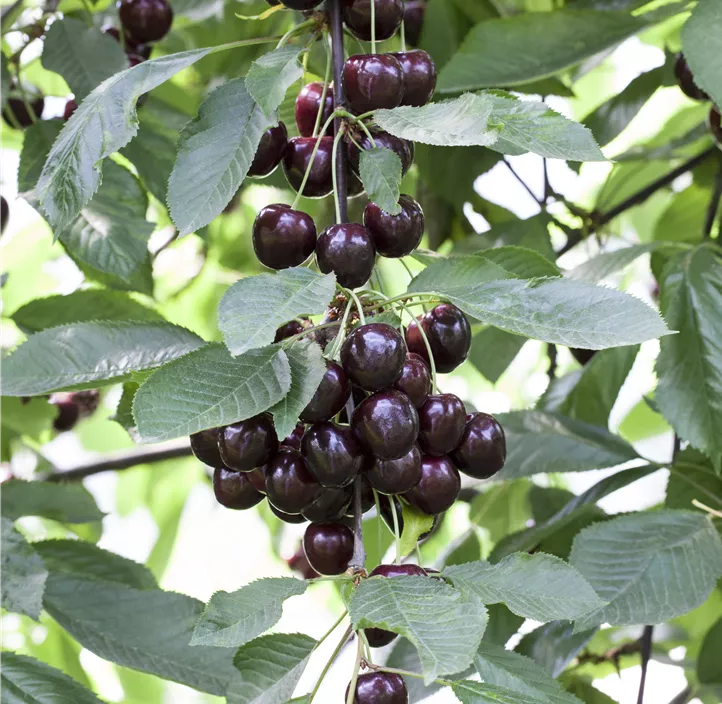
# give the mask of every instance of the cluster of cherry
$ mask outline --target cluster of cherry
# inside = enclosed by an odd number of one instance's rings
[[[685,95],[694,100],[706,102],[712,100],[706,92],[699,88],[695,82],[694,76],[683,54],[679,54],[676,61],[675,68],[675,74],[679,87]],[[722,121],[719,107],[713,104],[710,109],[708,120],[708,126],[718,145],[722,148]]]

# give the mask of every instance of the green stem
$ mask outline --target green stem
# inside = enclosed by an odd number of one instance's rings
[[[389,502],[393,519],[396,553],[395,564],[401,564],[401,545],[399,523],[395,504],[393,497],[389,497]]]
[[[298,340],[319,330],[335,327],[339,326],[341,324],[337,321],[333,321],[335,322],[326,323],[315,326],[307,329],[291,337],[287,338],[283,341],[283,346],[286,347]]]
[[[302,33],[306,29],[316,24],[316,19],[309,19],[293,27],[281,37],[277,45],[277,49],[283,47],[292,38],[298,34]]]
[[[431,369],[432,384],[432,388],[438,391],[435,362],[429,341],[422,325],[417,322],[415,316],[410,312],[408,308],[403,302],[399,302],[399,304],[402,308],[411,318],[415,322],[424,342],[427,352]]]
[[[308,704],[312,703],[324,679],[347,640],[352,632],[352,628],[350,625],[344,633],[342,638],[335,649],[327,662],[318,679],[314,688],[310,694],[308,700]]]
[[[365,325],[366,321],[364,312],[363,307],[357,295],[349,289],[344,290],[348,293],[353,300],[358,312],[361,325]]]
[[[351,311],[352,305],[351,301],[348,300],[344,313],[338,335],[334,341],[331,351],[327,356],[328,358],[333,359],[335,358],[339,351],[345,335],[345,331],[349,316]]]
[[[360,665],[363,654],[363,642],[357,633],[357,653],[355,662],[353,675],[349,687],[348,694],[346,698],[346,704],[353,704],[355,699],[356,689],[359,673]]]
[[[414,280],[414,275],[407,263],[405,262],[403,258],[399,258],[398,260],[402,265],[405,269],[410,278],[410,280]]]
[[[86,14],[86,20],[89,28],[93,28],[93,11],[92,6],[88,0],[81,0]]]
[[[319,639],[314,647],[314,651],[331,635],[342,622],[347,615],[347,610],[344,610],[340,616],[324,635]]]
[[[323,114],[331,76],[332,64],[332,59],[327,37],[324,37],[325,41],[324,42],[326,50],[327,58],[323,89],[320,103],[312,136],[317,137],[318,136]]]
[[[376,15],[375,0],[371,0],[371,53],[375,55],[377,53],[376,48]]]
[[[400,29],[400,33],[401,51],[406,53],[407,49],[405,31],[405,23],[406,22],[402,21]]]
[[[411,677],[419,679],[425,679],[424,674],[401,669],[387,667],[385,666],[377,666],[373,665],[368,668],[375,671],[386,672],[402,676]],[[439,678],[438,678],[434,681],[444,686],[452,686],[454,682]]]
[[[343,128],[338,130],[338,131],[334,139],[332,153],[332,163],[334,166],[332,169],[332,178],[334,202],[335,209],[336,223],[341,225],[342,221],[341,207],[338,188],[338,179],[337,170],[335,166],[337,162],[338,146],[344,132]]]
[[[380,499],[377,490],[373,489],[373,493],[377,516],[377,547],[379,555],[379,560],[383,562],[383,558],[382,527],[383,521],[381,515]]]
[[[363,641],[365,654],[364,658],[367,664],[369,665],[373,664],[372,653],[371,648],[365,633],[362,629],[356,632],[358,637]]]
[[[19,76],[19,70],[18,72],[18,78],[17,82],[18,88],[27,111],[30,118],[33,123],[38,122],[38,116],[36,115],[34,110],[22,83]]]

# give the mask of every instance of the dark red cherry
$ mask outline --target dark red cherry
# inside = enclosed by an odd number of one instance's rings
[[[282,0],[281,4],[291,9],[299,11],[304,11],[311,10],[318,6],[321,2],[321,0]],[[277,3],[271,3],[274,4],[279,4]]]
[[[417,409],[422,407],[431,391],[431,377],[429,369],[424,359],[416,353],[408,353],[403,365],[401,376],[397,381],[393,387],[406,394]]]
[[[429,364],[429,359],[426,346],[417,325],[419,321],[426,335],[434,358],[437,371],[441,373],[447,373],[452,371],[466,359],[471,345],[471,331],[469,323],[462,311],[452,304],[441,304],[422,316],[417,323],[411,323],[406,331],[406,341],[409,351],[418,354]]]
[[[415,444],[419,428],[419,423],[417,411],[405,395],[395,390],[385,390],[377,393],[363,401],[355,410],[352,417],[352,427],[367,450],[379,459],[397,459],[407,454]]]
[[[373,458],[365,470],[365,477],[376,490],[384,494],[394,495],[403,494],[412,489],[420,480],[422,475],[421,464],[422,455],[418,445],[414,445],[410,451],[402,457],[394,460],[381,460]]]
[[[252,508],[263,500],[264,495],[258,491],[245,473],[234,471],[221,467],[214,470],[213,483],[214,493],[218,502],[227,508],[238,510],[244,510]]]
[[[460,474],[448,456],[435,457],[426,454],[422,459],[422,477],[419,483],[403,496],[407,501],[428,515],[437,515],[451,508],[458,497],[460,490]]]
[[[343,368],[335,362],[326,361],[327,369],[317,390],[309,403],[301,414],[300,419],[305,423],[321,423],[329,420],[341,411],[348,400],[351,392],[351,384]]]
[[[7,101],[6,105],[2,112],[3,117],[8,125],[15,127],[17,123],[23,129],[32,125],[34,121],[24,101],[20,98],[10,97]],[[30,105],[36,118],[40,120],[44,107],[44,100],[42,97],[30,101]]]
[[[74,114],[78,107],[78,103],[72,99],[67,101],[64,110],[63,118],[65,121],[69,120],[72,115]]]
[[[265,469],[266,477],[266,492],[270,503],[282,512],[290,514],[299,514],[317,500],[323,492],[323,487],[317,483],[308,470],[304,460],[300,454],[290,449],[282,448],[268,464]]]
[[[408,692],[402,677],[398,674],[385,672],[371,672],[358,676],[353,704],[408,704]],[[348,698],[349,684],[346,690],[346,696]]]
[[[271,127],[266,130],[262,136],[253,161],[248,172],[247,176],[261,178],[269,175],[277,168],[284,156],[287,145],[288,138],[286,126],[283,122],[279,122],[279,124]]]
[[[59,432],[66,432],[72,430],[80,419],[80,409],[77,403],[70,400],[62,400],[53,404],[57,407],[57,414],[53,421],[53,428]]]
[[[366,41],[372,41],[372,0],[343,0],[343,17],[347,26],[355,36]],[[375,0],[375,40],[382,41],[388,39],[396,33],[403,19],[404,7],[403,0]]]
[[[243,472],[249,471],[268,462],[278,450],[279,444],[272,418],[269,414],[265,413],[227,426],[218,432],[218,445],[221,458],[225,466],[233,470]]]
[[[288,447],[300,451],[303,436],[305,432],[305,425],[302,423],[298,423],[294,429],[280,444],[283,446]]]
[[[364,211],[364,224],[369,232],[376,250],[384,257],[397,258],[406,256],[414,251],[418,246],[423,236],[425,224],[423,212],[420,205],[408,195],[401,195],[399,202],[402,211],[397,215],[392,215],[381,208],[373,202],[369,202]]]
[[[361,500],[362,514],[364,514],[375,507],[375,498],[373,489],[365,477],[362,476],[361,481]],[[353,510],[353,503],[352,508]]]
[[[404,26],[405,36],[407,43],[413,46],[418,46],[421,35],[426,5],[426,0],[405,0],[404,15]]]
[[[285,523],[290,524],[302,524],[308,522],[302,514],[289,514],[279,510],[269,502],[269,507],[272,513],[280,520]]]
[[[265,495],[266,490],[265,487],[265,466],[263,467],[258,467],[249,472],[244,473],[255,489]]]
[[[341,361],[344,369],[352,382],[367,391],[376,391],[390,387],[398,381],[401,375],[406,356],[404,340],[400,333],[390,325],[383,323],[370,323],[354,329],[348,336],[341,347]]]
[[[287,560],[287,564],[291,570],[299,574],[304,579],[312,579],[319,576],[317,572],[312,568],[306,556],[302,546],[301,546],[292,557]]]
[[[354,139],[364,151],[373,148],[374,144],[378,148],[387,148],[398,155],[402,163],[402,175],[406,174],[413,163],[415,150],[413,142],[395,136],[383,131],[377,129],[370,131],[374,139],[373,145],[365,132],[360,131],[354,135]],[[349,164],[353,172],[358,174],[360,165],[360,150],[353,142],[349,142],[348,149]]]
[[[345,525],[341,523],[316,523],[308,526],[304,535],[303,544],[305,553],[312,568],[320,574],[325,575],[337,575],[345,572],[353,555],[354,545],[354,537],[352,531]]]
[[[333,138],[324,136],[319,138],[309,137],[293,137],[288,142],[283,161],[284,171],[289,184],[294,190],[299,191],[312,156],[317,141],[321,140],[310,171],[309,177],[304,188],[302,195],[309,198],[321,198],[330,194],[333,190],[332,171],[332,158]]]
[[[457,447],[451,454],[452,459],[459,470],[472,477],[479,479],[485,479],[489,478],[501,470],[504,465],[506,457],[506,444],[504,431],[499,422],[491,415],[484,413],[475,413],[470,416],[465,426],[460,442]]]
[[[168,32],[171,26],[173,18],[173,10],[167,0],[121,0],[118,4],[119,16],[122,26],[135,42],[142,43],[157,41],[163,38]]]
[[[592,350],[577,348],[570,348],[570,352],[577,362],[583,366],[586,366],[592,359],[596,354],[598,350]]]
[[[343,70],[343,80],[347,101],[352,111],[359,114],[378,109],[387,108],[394,108],[400,105],[403,98],[403,71],[401,65],[397,59],[389,54],[373,55],[354,55],[346,61]]]
[[[435,90],[437,81],[437,71],[434,61],[427,52],[420,50],[405,52],[398,52],[393,54],[399,61],[402,67],[404,83],[404,95],[401,105],[419,107],[424,106],[430,102]]]
[[[0,234],[4,233],[6,227],[9,219],[9,206],[7,201],[4,197],[0,196]]]
[[[718,145],[722,147],[722,129],[720,112],[716,107],[712,107],[709,114],[708,121],[709,127]]]
[[[683,54],[679,53],[675,65],[675,75],[678,85],[684,94],[693,100],[706,101],[710,99],[708,94],[696,85],[693,74]]]
[[[304,517],[309,521],[313,523],[324,523],[341,521],[350,509],[353,501],[353,486],[342,487],[344,488],[333,487],[325,488],[320,497],[312,504],[302,512]]]
[[[351,483],[362,468],[364,463],[364,452],[350,427],[337,425],[329,422],[315,424],[306,431],[303,438],[301,451],[310,472],[319,483],[326,487],[344,487]]]
[[[425,454],[439,456],[447,454],[456,448],[460,441],[466,425],[466,410],[461,400],[453,394],[439,394],[429,396],[425,404],[418,410],[420,427],[419,436],[419,443]]]
[[[254,250],[261,263],[270,268],[278,270],[297,266],[303,263],[314,251],[317,237],[316,228],[312,218],[304,212],[291,209],[288,205],[274,204],[265,207],[259,212],[254,223],[252,236]]]
[[[299,334],[304,330],[303,324],[297,320],[292,320],[279,327],[276,331],[273,343],[276,343]]]
[[[146,61],[145,57],[139,54],[131,53],[127,55],[129,66],[132,67],[136,66]],[[140,95],[138,99],[137,105],[140,106],[146,102],[147,98],[147,93]]]
[[[345,288],[357,288],[364,284],[371,277],[375,260],[375,250],[369,232],[363,225],[350,223],[329,226],[319,237],[316,249],[316,256],[320,270],[324,273],[335,273],[338,283]]]
[[[218,445],[219,428],[212,428],[190,435],[190,441],[191,449],[196,458],[210,467],[217,468],[225,466],[221,457]]]
[[[323,94],[324,84],[319,82],[313,82],[304,86],[297,96],[295,106],[295,118],[299,133],[303,137],[312,137],[315,128]],[[319,125],[319,131],[330,117],[334,109],[334,99],[333,86],[329,85],[326,92],[323,111]],[[333,125],[330,125],[325,136],[333,137]]]

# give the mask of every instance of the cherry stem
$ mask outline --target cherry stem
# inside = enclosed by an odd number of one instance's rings
[[[283,346],[285,347],[302,338],[319,330],[340,326],[341,324],[338,320],[333,322],[325,323],[305,329],[302,332],[283,340]]]
[[[410,280],[414,280],[414,275],[409,266],[404,260],[405,259],[401,258],[397,261],[399,261],[405,269],[410,278]]]
[[[331,359],[335,358],[339,351],[344,338],[346,326],[352,307],[352,302],[348,300],[340,325],[341,326],[339,332],[327,357]]]
[[[302,33],[306,29],[316,25],[316,20],[312,18],[300,23],[292,28],[282,36],[277,45],[277,49],[283,47],[292,38],[298,34]]]
[[[405,21],[402,21],[400,28],[400,35],[401,51],[406,53],[407,49],[405,30]]]
[[[355,700],[356,690],[361,662],[363,655],[363,642],[357,633],[357,654],[352,678],[349,687],[348,694],[346,698],[346,704],[353,704],[354,700]]]
[[[318,649],[323,642],[331,635],[342,622],[346,617],[348,613],[347,610],[344,610],[338,619],[334,623],[318,641],[314,647],[314,650]]]
[[[379,494],[377,490],[373,488],[373,493],[377,516],[377,547],[379,560],[383,561],[384,554],[383,554],[382,531],[382,524],[384,521],[382,520]]]
[[[371,52],[374,56],[377,53],[376,48],[376,15],[375,0],[371,0]]]
[[[332,171],[332,177],[334,200],[336,221],[337,225],[342,223],[341,204],[338,187],[338,171],[334,168]],[[334,138],[332,153],[332,164],[336,164],[337,162],[338,149],[340,141],[343,135],[343,130],[339,130],[336,134]]]
[[[394,528],[394,533],[396,552],[395,564],[401,564],[401,544],[399,522],[395,503],[392,497],[389,497],[389,502],[393,520]]]
[[[350,625],[344,633],[341,639],[323,669],[308,699],[308,704],[312,703],[325,677],[352,633],[352,628]]]
[[[349,296],[353,301],[356,308],[358,312],[361,325],[365,325],[366,322],[363,307],[358,297],[355,292],[350,289],[343,289],[343,292]]]
[[[323,89],[312,136],[317,137],[319,133],[327,95],[330,81],[332,64],[331,52],[329,46],[327,38],[324,36],[324,44],[326,49],[327,59],[324,81]]]
[[[363,121],[354,118],[354,122],[360,126],[367,136],[373,148],[376,148],[376,143],[370,131]]]

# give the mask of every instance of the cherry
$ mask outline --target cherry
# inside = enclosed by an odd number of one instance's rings
[[[320,484],[326,487],[344,487],[351,483],[362,468],[364,463],[364,453],[353,432],[349,427],[341,426],[328,422],[313,425],[303,436],[301,452],[312,475]]]
[[[320,4],[322,0],[284,0],[280,3],[293,10],[302,11],[312,10]],[[270,2],[270,4],[280,4],[277,2]]]
[[[253,161],[250,167],[247,175],[250,177],[264,177],[270,175],[277,167],[283,158],[287,145],[288,138],[286,126],[283,122],[279,122],[279,124],[271,127],[266,130],[262,136]]]
[[[420,424],[419,443],[425,454],[439,456],[447,454],[456,448],[460,441],[466,425],[466,410],[461,400],[453,394],[430,395],[423,407],[418,410]]]
[[[710,99],[708,94],[696,85],[693,74],[683,54],[680,53],[677,58],[674,69],[675,75],[678,85],[684,94],[693,100],[706,101]]]
[[[361,478],[361,500],[362,514],[364,514],[375,507],[375,498],[373,488],[363,475]],[[353,513],[349,515],[353,518]]]
[[[451,457],[458,469],[470,476],[479,479],[485,479],[489,478],[501,470],[504,465],[506,457],[506,443],[503,428],[493,416],[483,413],[474,413],[468,418],[459,444],[455,450],[451,453]]]
[[[0,234],[4,233],[6,227],[9,219],[9,206],[7,200],[3,197],[0,196]]]
[[[219,428],[212,428],[195,433],[190,436],[190,441],[191,449],[196,458],[210,467],[217,468],[225,466],[221,457],[218,445],[218,440]]]
[[[321,103],[323,93],[324,83],[314,82],[304,86],[297,96],[295,106],[295,118],[299,133],[303,137],[312,137]],[[330,117],[334,109],[334,97],[333,86],[329,85],[327,89],[322,116],[319,125],[319,130]],[[333,125],[330,125],[324,136],[333,137]]]
[[[394,522],[394,511],[396,515],[396,521],[399,533],[403,534],[404,527],[403,508],[401,503],[397,497],[391,495],[379,494],[379,505],[381,518],[383,519],[391,532],[395,532],[396,528]]]
[[[405,499],[425,513],[431,515],[437,515],[449,509],[457,499],[460,491],[460,478],[459,473],[447,456],[437,457],[426,455],[422,458],[422,477],[419,483],[410,491],[405,494]]]
[[[244,510],[249,509],[261,502],[264,498],[263,494],[256,490],[251,481],[246,474],[222,467],[214,469],[213,482],[214,493],[218,502],[227,508],[238,510]]]
[[[370,323],[354,329],[348,336],[341,347],[341,363],[352,382],[366,391],[376,391],[392,386],[401,376],[406,355],[404,340],[400,333],[390,325],[383,323]]]
[[[337,575],[345,572],[353,555],[354,547],[354,537],[352,531],[345,525],[341,523],[315,523],[308,526],[304,535],[303,542],[304,551],[309,562],[313,569],[322,575]]]
[[[300,211],[291,209],[288,205],[274,204],[265,207],[259,212],[254,223],[252,236],[254,250],[261,263],[270,268],[278,270],[297,266],[303,263],[315,250],[317,236],[315,224],[310,216]]]
[[[316,249],[316,256],[320,270],[324,273],[334,272],[339,285],[348,288],[356,288],[367,282],[372,273],[375,260],[375,250],[368,230],[360,224],[348,223],[329,226],[319,237]]]
[[[244,473],[254,488],[261,493],[265,495],[265,466],[263,467],[258,467],[249,472]]]
[[[709,127],[719,147],[722,146],[722,128],[720,111],[716,108],[712,107],[709,114],[708,121]]]
[[[404,26],[405,36],[407,43],[413,46],[418,46],[421,35],[426,5],[426,0],[405,0],[404,15]]]
[[[429,103],[435,91],[437,80],[437,71],[434,61],[427,52],[420,50],[406,52],[398,52],[393,54],[399,61],[403,69],[404,91],[402,105],[420,107]]]
[[[397,137],[386,132],[377,129],[370,132],[374,139],[373,144],[367,135],[362,131],[354,134],[354,139],[364,151],[372,148],[375,143],[376,148],[386,148],[391,150],[398,155],[402,163],[402,175],[406,175],[408,171],[413,163],[415,150],[413,142]],[[349,165],[354,173],[358,174],[360,165],[360,150],[352,141],[348,146]]]
[[[408,704],[408,692],[402,677],[395,673],[381,672],[371,672],[358,676],[353,702],[355,704]],[[348,697],[349,684],[346,691],[346,697]]]
[[[343,0],[343,19],[352,33],[360,39],[367,41],[372,41],[372,0]],[[403,0],[375,0],[375,40],[382,41],[388,39],[396,33],[403,19],[404,7]]]
[[[422,474],[421,465],[422,455],[418,445],[414,445],[407,454],[397,460],[384,460],[374,459],[365,470],[365,476],[374,489],[382,493],[392,495],[403,494],[412,489],[420,481]]]
[[[119,18],[124,29],[138,44],[161,40],[169,32],[173,18],[173,10],[167,0],[119,0]]]
[[[415,443],[419,428],[418,413],[408,398],[397,390],[388,390],[379,392],[363,401],[353,413],[351,425],[365,447],[377,458],[386,460],[401,458],[409,452]]]
[[[268,462],[278,450],[279,444],[272,418],[269,414],[265,413],[230,425],[218,431],[218,445],[221,458],[226,467],[233,470],[242,472],[249,471]]]
[[[63,119],[65,121],[69,120],[72,115],[74,114],[78,107],[77,101],[70,99],[66,103],[64,110]]]
[[[291,570],[300,574],[303,579],[312,579],[319,576],[317,572],[312,568],[308,560],[302,547],[300,547],[292,557],[287,560],[287,564]]]
[[[333,487],[325,489],[319,498],[302,512],[304,518],[313,523],[324,523],[341,521],[349,510],[350,510],[353,498],[353,487],[349,486],[341,488]]]
[[[300,451],[303,436],[305,432],[305,425],[302,423],[298,423],[294,429],[280,444],[280,445]]]
[[[272,513],[280,520],[285,523],[290,524],[301,524],[307,522],[305,518],[302,514],[289,514],[281,511],[271,504],[269,502],[269,507]]]
[[[8,125],[15,127],[17,123],[23,129],[32,125],[34,121],[24,101],[19,98],[9,97],[7,101],[6,105],[2,112],[3,117]],[[44,108],[44,99],[41,97],[30,101],[30,105],[36,118],[40,119]]]
[[[427,313],[420,317],[419,322],[426,334],[434,359],[437,371],[444,373],[451,372],[466,359],[471,345],[471,331],[469,323],[462,311],[452,304],[440,304]],[[409,351],[419,354],[428,364],[429,359],[425,343],[416,323],[411,323],[406,331],[406,341]]]
[[[417,248],[423,236],[425,224],[423,212],[420,205],[408,195],[401,195],[399,202],[402,211],[397,215],[392,215],[381,208],[373,202],[369,202],[364,211],[364,224],[370,233],[374,245],[379,253],[385,257],[397,258],[406,256]]]
[[[424,404],[431,390],[431,377],[429,369],[423,358],[419,355],[414,353],[407,353],[402,369],[401,377],[394,383],[394,388],[406,394],[417,409],[421,408]]]
[[[387,108],[394,108],[400,105],[403,97],[403,71],[400,63],[395,57],[389,54],[373,55],[354,55],[346,61],[343,70],[343,80],[347,101],[353,112],[359,114],[378,109]]]
[[[319,386],[311,400],[301,414],[300,419],[306,423],[319,423],[327,421],[340,412],[348,400],[351,392],[351,385],[344,369],[335,362],[326,361],[327,368]]]
[[[290,514],[299,514],[320,498],[324,488],[314,480],[300,454],[290,449],[282,448],[266,467],[266,491],[270,503],[282,512]]]
[[[324,136],[319,138],[309,137],[293,137],[288,142],[283,161],[284,172],[291,187],[298,192],[301,186],[317,141],[320,141],[310,172],[309,177],[303,190],[302,195],[309,198],[321,198],[330,194],[333,190],[332,171],[332,160],[333,138]]]
[[[570,348],[570,352],[577,362],[583,366],[586,366],[592,359],[596,355],[597,351],[578,348]]]
[[[72,430],[80,418],[80,410],[77,404],[70,400],[60,401],[54,404],[57,408],[57,414],[53,421],[53,428],[59,432],[66,432]]]
[[[299,334],[304,330],[303,324],[297,320],[292,320],[279,327],[276,331],[273,343],[276,343]]]

